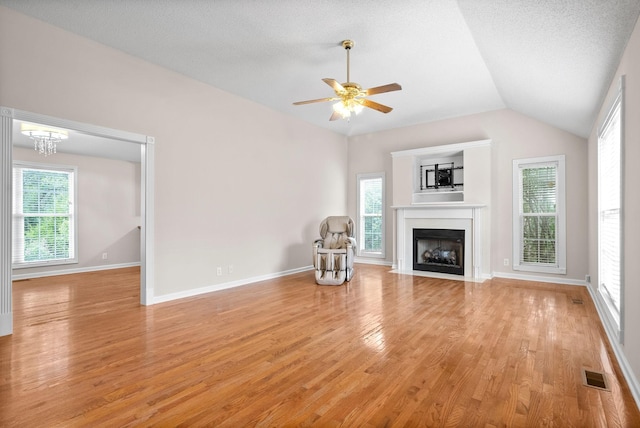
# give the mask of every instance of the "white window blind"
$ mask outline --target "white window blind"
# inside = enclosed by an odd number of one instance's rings
[[[551,265],[556,265],[557,256],[556,251],[556,235],[557,213],[556,209],[557,191],[557,167],[554,163],[546,165],[528,166],[520,168],[521,194],[520,204],[521,208],[521,226],[522,230],[520,262]]]
[[[566,273],[564,199],[564,155],[554,157],[518,160],[514,161],[514,269],[555,273]]]
[[[28,267],[75,262],[75,206],[74,202],[75,190],[75,168],[46,166],[16,162],[13,168],[13,228],[12,259],[13,267]]]
[[[621,299],[621,168],[621,105],[619,97],[613,106],[599,134],[598,143],[598,188],[599,214],[598,218],[599,242],[599,289],[608,305],[615,321],[620,327]]]
[[[382,257],[384,256],[384,178],[382,174],[363,174],[358,176],[358,216],[359,232],[358,237],[359,255],[368,255]]]

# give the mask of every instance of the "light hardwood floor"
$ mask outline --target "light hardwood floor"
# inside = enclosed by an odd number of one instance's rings
[[[342,286],[316,286],[311,272],[148,307],[139,306],[137,268],[27,280],[14,283],[14,335],[0,338],[0,427],[97,426],[369,426],[478,426],[639,427],[640,415],[611,352],[587,290],[582,287],[494,279],[480,283],[432,279],[395,274],[380,266],[357,265],[354,280]],[[582,386],[581,368],[605,371],[610,385],[610,392]]]

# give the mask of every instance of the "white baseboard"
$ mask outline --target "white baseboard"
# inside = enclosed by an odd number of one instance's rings
[[[388,266],[392,266],[392,263],[383,259],[377,258],[373,258],[355,257],[354,260],[355,263],[368,264],[375,265]]]
[[[570,285],[585,286],[584,280],[573,279],[557,277],[551,277],[530,275],[516,274],[508,272],[493,272],[492,277],[520,280],[539,282],[543,282],[559,284]]]
[[[154,296],[153,300],[153,304],[161,303],[199,295],[250,284],[257,282],[278,278],[306,271],[313,270],[313,266],[305,266],[307,267],[298,268],[266,275],[259,276],[207,286],[175,293],[158,296]]]
[[[609,321],[605,308],[605,304],[601,299],[598,293],[587,283],[587,288],[595,304],[599,316],[612,349],[630,389],[637,406],[640,408],[640,384],[631,367],[618,340],[617,341],[616,329]]]
[[[140,262],[134,262],[132,263],[113,264],[107,265],[93,266],[78,268],[54,270],[55,271],[46,271],[23,274],[12,274],[12,280],[20,280],[36,278],[71,274],[107,270],[140,266]]]
[[[394,268],[389,272],[391,273],[405,275],[409,275],[429,278],[442,279],[467,282],[472,282],[481,283],[490,278],[482,276],[478,278],[453,274],[448,274],[436,272],[429,271],[413,270],[401,270]]]
[[[10,335],[13,333],[13,316],[12,312],[0,314],[0,337]]]

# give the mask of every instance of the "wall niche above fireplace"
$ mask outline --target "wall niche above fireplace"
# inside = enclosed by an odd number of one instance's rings
[[[464,200],[464,155],[462,151],[449,154],[415,156],[415,178],[412,203],[431,202],[455,202]]]
[[[491,177],[491,164],[490,139],[470,142],[421,148],[396,152],[392,152],[393,170],[393,205],[409,205],[453,203],[479,203],[486,204],[490,202]]]

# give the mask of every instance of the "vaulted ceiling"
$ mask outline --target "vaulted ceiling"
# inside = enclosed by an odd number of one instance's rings
[[[303,120],[346,135],[357,135],[506,107],[586,138],[640,12],[640,0],[382,0],[378,1],[296,0],[216,0],[0,0],[0,4],[67,30]],[[369,109],[349,121],[329,121],[331,102],[294,106],[295,101],[333,96],[333,89],[320,80],[327,77],[346,82],[346,55],[341,43],[345,38],[356,41],[351,53],[350,79],[366,88],[397,82],[403,90],[371,96],[372,100],[394,108],[388,115]]]

